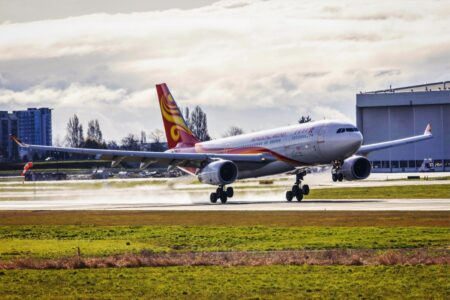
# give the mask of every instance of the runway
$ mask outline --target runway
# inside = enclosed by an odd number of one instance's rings
[[[375,211],[403,211],[407,210],[434,211],[450,211],[450,191],[448,198],[440,199],[310,199],[306,196],[302,202],[293,201],[288,203],[285,199],[285,191],[291,187],[288,180],[278,179],[269,186],[260,185],[258,181],[250,181],[236,184],[235,195],[225,204],[218,203],[214,204],[209,202],[210,186],[177,181],[161,183],[156,182],[139,185],[140,180],[94,181],[74,181],[38,183],[0,183],[0,210],[144,210],[211,211],[251,211],[321,211],[328,210],[345,211],[358,211],[362,210]],[[449,184],[450,180],[438,181],[385,181],[385,175],[380,175],[371,180],[339,183],[330,182],[329,178],[321,178],[325,175],[320,174],[308,176],[308,184],[314,189],[345,187],[373,187],[408,184],[432,185],[437,184]],[[129,184],[133,187],[114,187],[114,184]]]
[[[305,200],[299,203],[295,201],[290,202],[279,200],[256,201],[244,200],[231,200],[226,204],[212,204],[207,202],[181,203],[170,203],[143,201],[133,201],[133,198],[128,200],[98,200],[94,201],[84,200],[75,201],[71,200],[47,200],[25,201],[4,201],[0,203],[0,210],[157,210],[198,211],[322,211],[326,210],[349,211],[360,211],[364,210],[377,211],[404,211],[408,210],[427,211],[446,211],[450,210],[450,199],[381,199],[371,200],[363,199],[341,200]]]

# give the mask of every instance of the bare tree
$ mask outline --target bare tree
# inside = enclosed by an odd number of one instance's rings
[[[301,117],[298,121],[298,123],[302,124],[305,123],[311,122],[312,120],[310,116],[301,116]]]
[[[139,141],[137,137],[133,134],[128,134],[127,136],[123,138],[121,142],[122,142],[121,148],[125,150],[139,150]]]
[[[102,134],[98,120],[90,120],[88,124],[87,135],[86,139],[88,140],[95,141],[100,144],[101,142],[102,144]]]
[[[87,135],[86,139],[89,140],[96,140],[95,126],[95,122],[96,121],[92,120],[88,122],[87,131]]]
[[[107,149],[118,150],[120,148],[118,144],[115,141],[111,140],[113,141],[109,141],[106,146]]]
[[[73,117],[69,119],[67,126],[66,143],[69,147],[81,147],[84,141],[83,132],[83,128],[76,114],[75,113]]]
[[[211,139],[208,132],[207,125],[207,117],[206,115],[199,106],[196,106],[191,114],[188,122],[188,126],[191,130],[194,135],[195,136],[201,141],[207,141]]]
[[[243,129],[236,126],[231,126],[223,136],[223,137],[227,137],[240,135],[244,133]]]
[[[185,113],[184,118],[187,126],[189,127],[190,113],[190,112],[188,107],[185,108]]]
[[[101,130],[100,127],[98,120],[96,118],[95,123],[95,135],[96,139],[100,144],[103,140],[103,135]]]
[[[160,143],[164,136],[164,134],[161,130],[157,129],[156,129],[150,133],[149,136],[153,141],[155,143]]]
[[[141,131],[141,135],[140,142],[142,144],[146,144],[147,142],[147,136],[145,131]]]

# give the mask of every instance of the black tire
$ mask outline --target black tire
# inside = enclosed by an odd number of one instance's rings
[[[338,179],[336,174],[332,174],[332,178],[333,182],[337,182]]]
[[[299,202],[303,200],[303,192],[300,188],[299,190],[299,193],[295,195],[297,200],[298,202],[299,200]]]
[[[228,198],[232,198],[234,194],[234,191],[232,187],[228,187],[226,190],[226,194]]]
[[[210,202],[212,203],[216,203],[217,201],[217,194],[215,193],[211,193],[210,196]]]
[[[298,185],[294,185],[292,188],[292,192],[294,196],[297,196],[301,191]]]
[[[339,182],[342,182],[344,178],[342,173],[338,173],[340,174],[337,174],[337,178]]]
[[[222,204],[225,204],[227,202],[227,198],[228,198],[226,194],[227,193],[222,192],[220,195],[220,200]]]
[[[310,190],[309,185],[304,185],[303,184],[302,189],[304,195],[309,195]]]
[[[291,202],[294,196],[293,192],[291,191],[287,191],[286,194],[286,200],[289,202]]]

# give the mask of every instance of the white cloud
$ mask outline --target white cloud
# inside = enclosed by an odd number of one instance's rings
[[[118,138],[132,131],[161,127],[154,84],[162,82],[169,83],[174,96],[183,106],[200,104],[210,115],[209,119],[214,135],[219,136],[230,125],[245,124],[246,131],[291,123],[299,117],[297,113],[310,114],[317,118],[329,117],[354,120],[355,94],[360,91],[448,79],[450,44],[448,33],[450,14],[450,3],[441,1],[398,1],[380,2],[355,0],[318,2],[290,0],[270,1],[242,0],[238,1],[223,1],[201,8],[189,10],[174,10],[124,14],[96,14],[57,20],[48,20],[18,24],[0,24],[0,105],[6,109],[15,109],[27,106],[55,106],[55,121],[64,122],[70,114],[77,113],[84,119],[99,115],[110,138]],[[247,121],[225,116],[223,110],[239,115],[248,110]],[[57,133],[62,134],[64,126],[55,125]],[[292,113],[292,119],[286,120],[287,112]]]

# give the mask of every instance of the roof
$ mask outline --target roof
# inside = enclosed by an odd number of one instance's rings
[[[416,85],[394,88],[390,87],[389,89],[372,91],[370,92],[360,92],[360,94],[376,94],[385,93],[406,92],[428,92],[437,91],[450,90],[450,81],[444,81],[440,82],[428,83],[424,84]]]

